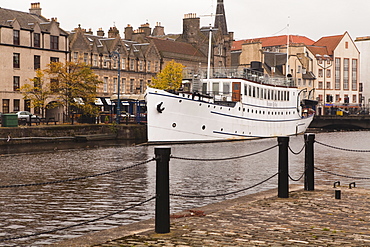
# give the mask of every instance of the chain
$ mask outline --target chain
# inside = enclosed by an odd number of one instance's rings
[[[221,161],[237,159],[243,158],[258,154],[268,151],[278,146],[279,145],[275,145],[271,147],[251,154],[248,154],[240,156],[224,158],[204,158],[190,158],[182,157],[172,156],[171,154],[171,158],[176,159],[192,161]]]
[[[206,198],[217,197],[221,197],[229,195],[235,194],[251,189],[268,181],[278,175],[278,173],[277,173],[272,176],[256,184],[249,187],[232,192],[224,193],[225,194],[207,195],[202,196],[194,195],[190,195],[174,194],[170,194],[171,196],[175,196],[189,198]]]
[[[288,175],[291,180],[296,182],[301,180],[305,174],[305,172],[303,172],[303,174],[297,179],[292,178],[290,175],[289,173]]]
[[[75,227],[88,224],[96,221],[101,220],[120,213],[127,211],[151,201],[157,197],[154,196],[142,202],[136,204],[125,209],[117,211],[101,217],[90,220],[76,224],[70,226],[59,228],[52,230],[42,232],[26,235],[15,237],[8,238],[4,238],[0,239],[0,242],[6,241],[19,239],[24,238],[33,237],[41,235],[53,233],[55,232],[64,230]]]
[[[316,169],[323,172],[333,175],[347,178],[356,179],[361,179],[366,180],[370,179],[370,178],[360,177],[356,177],[352,176],[344,175],[339,174],[328,171],[315,167],[314,168]]]
[[[315,142],[324,146],[340,150],[344,151],[357,152],[370,152],[370,150],[357,150],[344,148],[332,146],[332,145],[325,144],[318,141],[315,141]]]
[[[12,188],[21,187],[38,186],[54,184],[69,182],[87,179],[110,174],[133,168],[141,165],[146,164],[150,162],[155,160],[155,158],[153,158],[143,162],[126,167],[121,168],[114,170],[97,174],[89,175],[81,177],[67,179],[54,181],[44,182],[36,183],[24,184],[8,185],[4,185],[0,186],[0,190],[2,188]]]
[[[291,149],[290,144],[288,147],[291,153],[295,154],[293,155],[298,155],[302,153],[302,152],[306,146],[306,143],[305,143],[302,148],[299,152],[295,152]]]

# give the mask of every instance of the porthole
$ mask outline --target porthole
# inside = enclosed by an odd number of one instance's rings
[[[203,104],[201,103],[198,105],[201,106]]]
[[[202,127],[202,130],[205,130],[206,128],[206,126],[204,124]]]
[[[239,106],[238,110],[241,111],[241,108]]]
[[[208,108],[210,108],[210,105],[208,105]]]
[[[223,128],[221,128],[221,131],[223,131]]]
[[[176,123],[173,123],[172,126],[174,128],[177,126]]]
[[[245,112],[245,108],[243,108],[243,112]]]
[[[216,108],[216,106],[213,107]]]
[[[222,110],[222,107],[220,107],[220,110]]]
[[[183,101],[180,99],[179,102],[180,103]]]

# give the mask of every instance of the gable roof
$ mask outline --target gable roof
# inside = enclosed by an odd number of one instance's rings
[[[234,41],[231,48],[233,51],[240,50],[242,49],[242,45],[246,43],[250,43],[261,42],[263,47],[281,46],[287,44],[287,35],[280,35],[282,36],[262,37],[263,38],[248,39],[236,41]],[[311,45],[315,42],[314,41],[304,36],[294,35],[289,35],[289,44],[300,44]]]
[[[40,27],[43,32],[48,32],[50,31],[50,27],[52,23],[57,21],[53,17],[51,21],[42,16],[26,12],[17,11],[3,8],[0,8],[0,26],[8,27],[12,27],[14,21],[16,20],[19,24],[21,29],[28,30],[33,30],[34,27],[36,23],[39,23]],[[67,33],[63,29],[59,28],[61,32],[61,35],[67,35]]]
[[[205,56],[201,51],[197,49],[192,45],[191,44],[177,41],[154,38],[150,37],[150,41],[154,44],[159,52],[163,54],[164,53],[175,53],[179,54],[184,55],[199,57],[205,57]]]
[[[327,47],[328,55],[333,55],[335,49],[338,45],[339,43],[343,38],[345,34],[342,35],[330,36],[320,38],[317,42],[316,42],[312,45],[319,46],[325,46]]]

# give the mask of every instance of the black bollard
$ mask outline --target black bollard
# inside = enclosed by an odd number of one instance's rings
[[[315,134],[305,134],[305,144],[306,142],[305,151],[305,167],[304,186],[304,190],[309,191],[313,191],[314,189],[314,150]]]
[[[158,148],[155,148],[156,168],[156,194],[155,217],[155,233],[170,233],[170,210],[169,187],[169,162],[170,158],[171,148],[167,147],[162,147]]]
[[[279,151],[279,164],[278,185],[278,197],[281,198],[289,198],[289,186],[288,155],[288,149],[289,137],[278,137]]]

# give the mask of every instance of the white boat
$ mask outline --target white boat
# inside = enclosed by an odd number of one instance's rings
[[[272,78],[260,77],[260,81],[252,81],[246,74],[243,78],[222,78],[204,79],[198,81],[199,92],[187,92],[183,91],[171,92],[148,87],[146,92],[148,143],[167,142],[175,143],[184,142],[202,142],[215,141],[238,140],[296,135],[305,132],[313,118],[314,112],[311,107],[304,105],[304,91],[292,86],[288,80],[277,81]],[[312,105],[316,104],[311,100]]]

